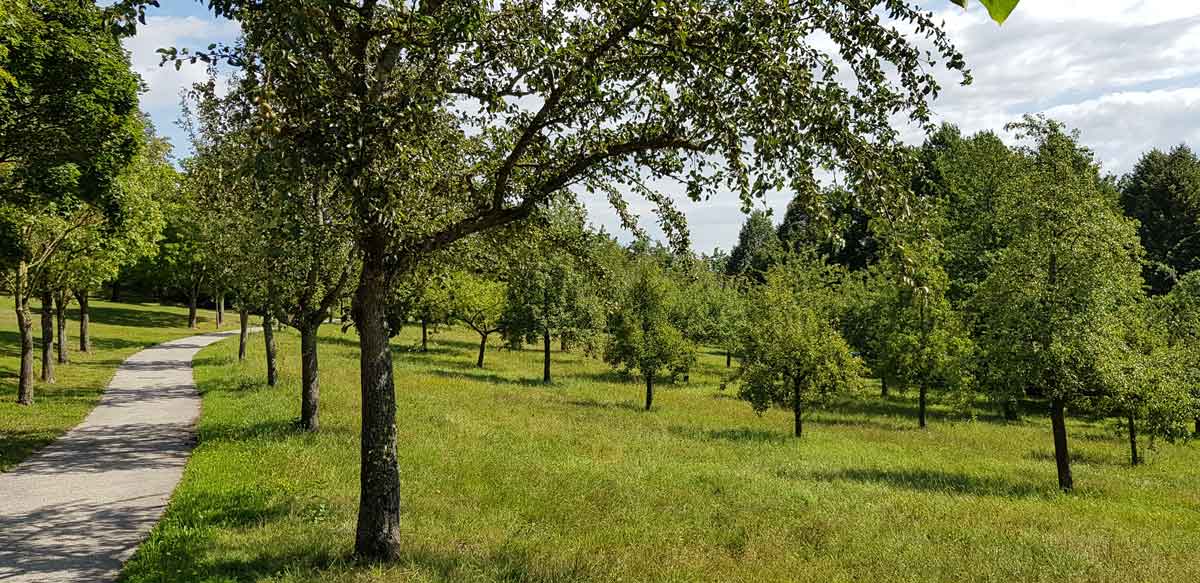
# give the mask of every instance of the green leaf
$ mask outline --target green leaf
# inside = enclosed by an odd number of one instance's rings
[[[987,9],[991,17],[999,24],[1003,24],[1020,1],[1018,0],[979,0]],[[950,0],[954,3],[965,9],[967,8],[967,0]]]

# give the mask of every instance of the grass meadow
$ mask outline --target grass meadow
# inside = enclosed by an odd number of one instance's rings
[[[78,424],[96,404],[120,363],[126,358],[144,348],[200,332],[187,329],[187,308],[145,304],[114,303],[90,300],[90,333],[93,351],[87,354],[78,352],[78,306],[73,302],[69,311],[68,340],[71,363],[55,365],[56,382],[52,384],[35,381],[33,407],[24,407],[16,404],[20,351],[20,340],[11,296],[0,299],[0,472],[10,469],[33,452],[54,440],[68,429]],[[34,367],[35,379],[40,375],[40,303],[35,300],[32,306],[34,313],[35,362]],[[199,331],[215,330],[214,313],[202,311],[198,319]],[[226,319],[225,328],[237,327],[236,312]]]
[[[197,447],[163,520],[125,569],[123,582],[302,582],[863,581],[1200,581],[1200,449],[1160,444],[1141,468],[1128,467],[1125,442],[1107,423],[1071,421],[1077,493],[1057,492],[1049,423],[1043,415],[1008,423],[982,413],[972,419],[935,404],[930,429],[917,430],[912,396],[852,395],[807,418],[804,439],[793,439],[788,411],[771,411],[761,417],[719,385],[726,372],[723,355],[707,354],[687,385],[662,386],[652,412],[643,412],[641,386],[580,353],[553,353],[554,384],[542,386],[540,351],[489,349],[485,370],[473,367],[477,336],[452,328],[435,335],[429,353],[413,351],[420,329],[407,329],[394,341],[405,556],[394,566],[358,565],[351,558],[358,491],[358,389],[356,337],[327,324],[322,331],[322,430],[313,436],[292,429],[299,410],[299,339],[292,332],[280,335],[282,381],[275,389],[264,386],[263,342],[255,336],[247,362],[236,362],[236,340],[221,342],[201,352],[194,366],[204,401]]]

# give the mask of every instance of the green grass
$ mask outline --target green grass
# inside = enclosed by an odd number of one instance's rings
[[[148,346],[197,333],[187,329],[187,308],[168,307],[155,304],[120,304],[94,300],[90,301],[92,353],[78,353],[78,307],[72,303],[69,316],[68,337],[71,363],[55,366],[56,383],[34,382],[34,405],[26,407],[16,404],[20,341],[11,297],[0,298],[0,472],[6,471],[80,422],[96,404],[119,364],[127,357]],[[40,303],[34,302],[35,375],[40,374]],[[212,313],[202,312],[199,321],[200,331],[213,330]],[[236,315],[225,324],[236,326]]]
[[[223,342],[201,352],[196,371],[204,399],[199,442],[165,518],[125,569],[125,582],[624,581],[1200,581],[1200,454],[1192,446],[1159,446],[1140,469],[1127,468],[1125,445],[1107,425],[1071,422],[1077,493],[1057,493],[1048,419],[1039,416],[1011,424],[984,415],[972,422],[935,406],[930,430],[917,431],[912,398],[861,396],[812,415],[802,441],[791,438],[789,413],[774,410],[761,417],[718,389],[724,358],[710,353],[689,386],[663,387],[651,413],[642,412],[640,387],[579,354],[554,354],[555,385],[541,386],[539,351],[490,351],[486,371],[474,370],[474,336],[453,330],[440,334],[431,353],[410,352],[416,332],[408,331],[395,343],[403,507],[403,560],[393,566],[357,566],[351,558],[358,490],[358,381],[355,337],[325,326],[322,340],[322,432],[300,435],[291,426],[298,413],[298,338],[281,335],[283,382],[274,389],[264,387],[261,340],[246,363],[235,362],[236,342]]]

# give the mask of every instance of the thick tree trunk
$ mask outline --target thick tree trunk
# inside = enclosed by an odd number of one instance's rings
[[[88,292],[85,290],[77,290],[75,293],[76,300],[79,306],[79,348],[80,352],[87,353],[91,353],[90,332],[89,328],[90,322],[89,301]]]
[[[275,320],[273,314],[269,308],[264,310],[263,321],[263,331],[265,346],[267,374],[267,382],[268,386],[275,386],[278,380],[278,376],[276,354],[276,344],[274,336],[275,330]]]
[[[305,320],[300,328],[301,342],[302,390],[300,427],[306,431],[317,431],[319,427],[319,371],[318,348],[318,336],[320,325],[320,320],[316,320],[315,324]]]
[[[1071,491],[1073,487],[1065,421],[1065,403],[1060,399],[1054,399],[1051,404],[1051,418],[1059,486],[1064,491]]]
[[[551,338],[549,329],[545,329],[543,332],[544,348],[544,361],[543,382],[547,384],[551,382]]]
[[[1134,415],[1130,414],[1127,419],[1128,423],[1128,431],[1131,456],[1131,465],[1136,466],[1141,463],[1141,459],[1138,454],[1137,444],[1136,421]]]
[[[725,352],[726,359],[726,367],[729,368],[731,367],[731,351],[727,349]]]
[[[34,343],[32,329],[32,316],[28,303],[28,279],[27,264],[23,261],[19,263],[14,289],[14,302],[20,338],[20,364],[17,402],[22,405],[31,405],[33,401],[33,355]]]
[[[198,326],[197,319],[197,314],[198,292],[193,288],[189,293],[189,298],[188,327],[195,330]]]
[[[800,387],[800,379],[794,380],[793,393],[794,432],[794,437],[798,438],[802,437],[802,418],[803,410]]]
[[[481,338],[478,355],[477,362],[477,368],[484,368],[484,359],[487,340],[489,334],[481,334]]]
[[[249,313],[239,300],[238,306],[239,312],[239,341],[238,358],[239,362],[246,360],[249,320]]]
[[[422,316],[421,323],[421,352],[428,352],[428,323],[426,318]]]
[[[923,429],[927,427],[927,386],[926,382],[922,381],[919,388],[919,427]]]
[[[42,366],[41,377],[42,382],[55,383],[53,348],[54,340],[53,298],[51,292],[47,291],[41,294],[41,362]]]
[[[646,374],[646,383],[645,406],[645,411],[650,411],[652,406],[653,396],[653,374]]]
[[[886,375],[882,375],[880,378],[881,390],[880,395],[884,398],[888,397],[889,395],[887,382]]]
[[[393,371],[385,306],[389,286],[387,274],[381,258],[375,257],[369,249],[364,261],[354,302],[355,323],[359,330],[360,342],[361,399],[360,504],[356,528],[355,554],[369,560],[390,560],[398,557],[400,546],[400,486],[396,444],[396,409]]]
[[[54,303],[56,327],[57,338],[56,343],[58,364],[65,364],[69,363],[69,349],[67,331],[67,304],[69,296],[67,291],[63,290],[54,293]]]

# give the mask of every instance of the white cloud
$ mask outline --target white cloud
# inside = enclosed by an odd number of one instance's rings
[[[148,89],[141,97],[142,109],[150,111],[176,107],[180,99],[180,91],[207,78],[203,63],[183,65],[177,72],[173,65],[159,66],[161,56],[155,51],[160,48],[172,47],[203,48],[214,42],[230,42],[238,36],[239,28],[235,21],[203,19],[197,17],[149,16],[146,25],[139,28],[137,35],[125,41],[124,46],[130,53],[133,67],[142,77]],[[164,120],[159,120],[160,127]]]

